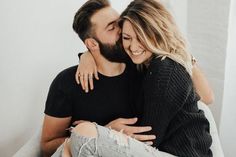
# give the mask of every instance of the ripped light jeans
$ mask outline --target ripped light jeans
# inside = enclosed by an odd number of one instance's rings
[[[94,125],[96,127],[97,133],[97,137],[88,137],[80,135],[79,133],[72,130],[72,133],[70,139],[70,149],[72,156],[73,157],[176,157],[173,155],[169,154],[165,152],[160,151],[157,149],[137,140],[123,134],[122,131],[120,132],[98,125],[95,122]],[[65,143],[64,142],[57,150],[53,155],[52,157],[63,157],[63,152]]]

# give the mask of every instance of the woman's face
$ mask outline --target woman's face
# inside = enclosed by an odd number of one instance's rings
[[[139,64],[143,63],[147,60],[152,56],[152,54],[151,52],[146,50],[142,44],[140,42],[135,32],[131,23],[127,20],[125,20],[123,25],[122,32],[122,40],[123,46],[126,52],[135,64]]]

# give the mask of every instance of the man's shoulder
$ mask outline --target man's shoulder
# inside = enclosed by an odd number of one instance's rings
[[[63,70],[58,73],[57,77],[61,78],[65,78],[72,75],[75,76],[75,75],[77,68],[78,65],[74,65],[74,66],[69,67]]]
[[[69,67],[59,72],[55,78],[54,79],[52,83],[52,85],[61,86],[68,86],[69,84],[73,85],[72,84],[76,83],[75,78],[75,74],[77,69],[77,65],[75,65],[70,67]]]

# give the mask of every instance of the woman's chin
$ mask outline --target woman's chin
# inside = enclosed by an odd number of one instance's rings
[[[144,61],[140,59],[136,58],[133,58],[131,57],[132,62],[136,64],[142,64]]]
[[[146,52],[148,51],[143,51],[143,52],[139,54],[135,54],[129,53],[128,54],[131,59],[133,63],[137,64],[141,64],[145,62],[145,61],[149,56],[148,57],[149,53]]]

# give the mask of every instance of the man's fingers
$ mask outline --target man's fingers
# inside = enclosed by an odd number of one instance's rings
[[[140,141],[149,141],[157,139],[156,138],[156,136],[154,135],[141,135],[135,134],[130,137],[132,137]]]
[[[132,134],[139,133],[140,133],[146,132],[151,130],[153,129],[149,126],[141,127],[127,126],[126,131]]]
[[[81,123],[86,122],[85,120],[78,120],[74,122],[73,121],[73,125],[77,125]]]
[[[137,122],[138,118],[129,118],[125,119],[127,118],[122,118],[121,121],[122,124],[131,125],[131,124],[135,124]]]
[[[94,86],[93,85],[93,74],[89,74],[89,85],[91,90],[93,90]]]
[[[153,142],[151,141],[146,141],[148,142],[143,142],[146,144],[151,146],[152,144],[153,146]]]

